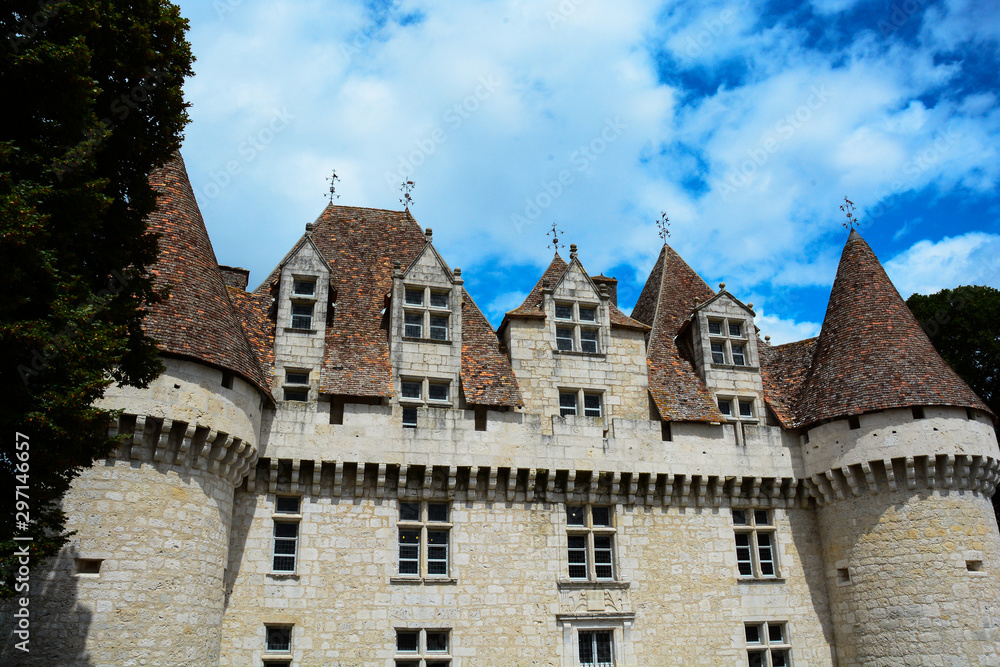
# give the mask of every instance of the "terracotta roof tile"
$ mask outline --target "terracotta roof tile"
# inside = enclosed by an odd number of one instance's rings
[[[274,362],[274,347],[275,325],[269,315],[273,299],[270,295],[261,295],[249,293],[239,288],[227,286],[227,290],[235,311],[242,324],[252,348],[266,377],[271,378],[273,374]]]
[[[674,338],[698,301],[705,301],[715,295],[711,289],[672,248],[665,244],[632,312],[632,318],[652,327],[647,348],[647,362],[650,392],[662,418],[668,421],[701,421],[720,422],[724,420],[706,386],[698,376],[690,362],[681,357],[675,345]]]
[[[988,412],[988,408],[938,354],[896,290],[873,252],[857,232],[852,231],[843,252],[811,368],[795,409],[798,426],[805,426],[821,421],[885,409],[922,405],[941,405],[973,408]]]
[[[469,404],[492,406],[523,406],[523,401],[513,371],[508,359],[501,351],[496,333],[471,297],[463,290],[462,319],[462,350],[461,381],[465,399]]]
[[[161,352],[194,359],[237,373],[269,395],[269,385],[231,302],[181,157],[177,156],[150,175],[150,182],[159,193],[157,209],[148,219],[148,229],[161,235],[159,257],[151,269],[157,287],[171,286],[171,296],[164,302],[151,307],[143,325],[146,332],[156,340]]]
[[[765,400],[784,427],[792,427],[796,422],[794,410],[802,385],[808,374],[818,340],[816,337],[804,340],[777,346],[771,346],[758,339],[761,373]]]

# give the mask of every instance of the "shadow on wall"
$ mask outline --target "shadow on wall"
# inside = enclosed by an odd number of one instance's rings
[[[71,545],[63,549],[55,560],[32,569],[29,593],[29,632],[28,653],[18,649],[16,645],[23,641],[13,631],[17,625],[12,615],[16,609],[16,600],[5,601],[0,612],[0,623],[4,629],[3,644],[0,650],[0,663],[6,667],[24,666],[53,667],[86,667],[92,664],[86,649],[86,641],[92,621],[92,611],[78,602],[78,587],[89,578],[98,579],[99,574],[78,573],[77,550]]]

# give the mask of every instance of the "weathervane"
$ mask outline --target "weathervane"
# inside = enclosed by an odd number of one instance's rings
[[[340,180],[336,173],[336,170],[334,169],[330,178],[324,179],[330,183],[329,192],[329,198],[331,204],[335,198],[339,198],[341,196],[335,192],[336,182]]]
[[[409,206],[414,203],[411,193],[415,183],[411,180],[405,180],[401,186],[400,191],[403,192],[403,197],[399,201],[404,204],[404,209],[408,211]]]
[[[557,223],[553,221],[551,235],[552,233],[552,242],[546,246],[553,249],[557,252],[561,244],[558,239],[559,235],[563,233],[557,229]]]
[[[854,214],[855,207],[852,201],[845,196],[844,199],[845,204],[840,205],[840,210],[846,214],[847,222],[842,222],[843,226],[847,229],[854,231],[856,226],[860,225],[858,218]]]
[[[670,236],[669,224],[670,222],[665,211],[661,211],[661,218],[656,223],[659,229],[658,234],[666,245],[667,238]]]

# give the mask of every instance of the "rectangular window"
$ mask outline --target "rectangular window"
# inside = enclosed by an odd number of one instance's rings
[[[730,400],[722,399],[718,399],[718,403],[719,411],[725,416],[732,416],[732,403]]]
[[[308,402],[308,390],[284,388],[283,391],[283,397],[285,401]]]
[[[753,405],[752,401],[739,400],[739,413],[741,417],[754,417]]]
[[[411,407],[404,407],[402,410],[402,426],[405,428],[417,428],[417,408]]]
[[[592,330],[580,329],[581,349],[583,352],[594,353],[598,353],[598,333],[596,330]]]
[[[292,371],[286,370],[285,375],[285,382],[288,384],[308,384],[309,380],[309,373],[306,371]]]
[[[270,653],[291,653],[291,648],[292,626],[265,625],[266,639],[265,650]]]
[[[424,291],[421,287],[417,289],[406,289],[404,299],[405,304],[410,305],[422,306],[424,298]]]
[[[291,307],[291,328],[298,329],[311,329],[313,318],[313,304],[293,303]]]
[[[396,629],[396,655],[394,661],[395,667],[446,667],[452,664],[451,657],[451,631],[447,629]]]
[[[709,320],[708,324],[709,330],[709,334],[714,335],[722,335],[722,321]]]
[[[786,622],[747,623],[745,627],[745,635],[749,667],[789,667],[791,648],[787,637]]]
[[[572,328],[560,327],[556,329],[556,335],[557,349],[564,351],[573,351],[574,347],[574,333]]]
[[[315,296],[316,290],[316,280],[300,279],[294,279],[292,292],[294,296],[311,297]]]
[[[732,337],[742,337],[742,324],[730,322],[729,325],[729,335]]]
[[[578,635],[580,666],[585,667],[614,667],[612,631],[580,631]]]
[[[745,347],[741,344],[733,344],[731,347],[732,352],[733,364],[739,366],[746,366]]]
[[[611,508],[607,506],[579,505],[567,505],[567,552],[569,578],[573,580],[614,580],[614,536],[616,531],[613,525]]]
[[[423,335],[423,313],[410,313],[408,312],[404,314],[404,336],[412,338],[421,338]]]
[[[734,527],[738,569],[740,578],[753,578],[757,579],[777,577],[777,561],[775,551],[775,527],[773,521],[773,514],[771,510],[759,510],[732,509],[732,515]]]
[[[428,386],[428,396],[430,401],[449,401],[449,385],[446,383],[441,383],[431,382]]]
[[[596,322],[596,309],[591,307],[583,307],[581,306],[579,310],[579,318],[581,322]]]
[[[573,304],[555,304],[555,315],[556,319],[560,319],[573,320]]]
[[[601,395],[596,393],[584,393],[584,412],[585,416],[598,417],[602,417],[601,400]]]
[[[418,380],[404,380],[401,382],[402,398],[415,399],[419,400],[422,399],[422,382]]]
[[[717,364],[725,364],[725,358],[724,343],[711,343],[712,361]]]
[[[399,501],[398,533],[398,573],[403,576],[446,577],[449,573],[449,535],[451,527],[449,520],[449,503],[420,501],[409,502]]]
[[[448,317],[444,316],[430,316],[430,338],[433,340],[448,340]]]
[[[430,306],[437,308],[449,308],[449,293],[447,292],[432,291],[430,295]]]
[[[272,572],[289,573],[296,571],[297,542],[298,538],[298,521],[280,519],[280,515],[298,515],[301,499],[297,497],[285,496],[280,496],[275,499],[275,517],[273,524],[272,564]]]
[[[575,415],[577,414],[577,392],[561,392],[559,396],[560,400],[560,416]]]

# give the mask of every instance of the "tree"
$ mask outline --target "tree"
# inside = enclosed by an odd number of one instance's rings
[[[188,117],[181,87],[193,60],[185,35],[187,24],[174,4],[159,0],[119,3],[112,0],[9,0],[0,12],[0,91],[5,102],[0,130],[0,352],[0,595],[11,595],[19,550],[27,544],[33,564],[54,555],[67,540],[60,500],[80,470],[108,454],[116,443],[107,433],[112,414],[93,405],[112,382],[144,387],[163,370],[154,341],[144,335],[141,324],[145,308],[161,299],[147,270],[157,255],[156,237],[146,232],[144,220],[154,209],[157,197],[148,180],[150,172],[167,161],[177,149]]]
[[[906,302],[939,353],[968,385],[977,393],[994,413],[1000,416],[1000,290],[985,286],[961,286],[954,289],[947,289],[931,295],[913,294]],[[1000,492],[993,496],[994,510],[1000,525]]]

